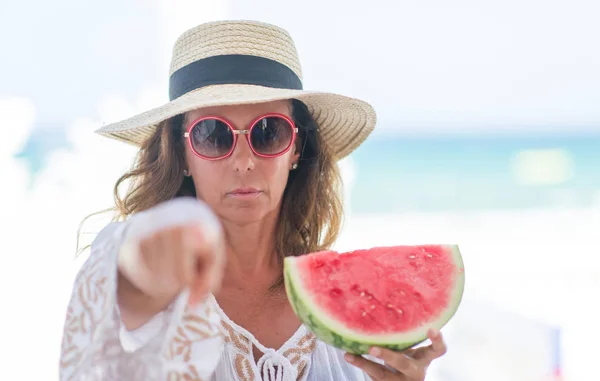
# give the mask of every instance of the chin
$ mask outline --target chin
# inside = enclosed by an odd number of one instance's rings
[[[228,220],[235,223],[244,224],[248,224],[256,222],[263,220],[274,212],[273,210],[265,208],[265,205],[259,205],[255,204],[253,205],[243,205],[229,206],[223,215]]]

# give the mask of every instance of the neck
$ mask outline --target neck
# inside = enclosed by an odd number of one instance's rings
[[[281,262],[275,250],[275,234],[277,215],[271,215],[259,221],[246,224],[234,223],[230,221],[223,221],[223,225],[227,249],[227,259],[225,271],[225,276],[223,280],[224,285],[233,285],[237,288],[251,284],[260,287],[270,286],[281,276]]]

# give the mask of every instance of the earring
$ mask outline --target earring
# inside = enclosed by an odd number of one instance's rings
[[[189,170],[185,169],[184,168],[183,173],[184,177],[190,177],[190,175]]]
[[[291,170],[295,170],[298,166],[298,165],[297,163],[293,163],[291,167]]]

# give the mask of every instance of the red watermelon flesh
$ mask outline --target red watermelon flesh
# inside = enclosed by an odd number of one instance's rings
[[[393,348],[405,348],[425,339],[427,327],[441,328],[455,312],[461,300],[464,284],[464,270],[461,255],[456,245],[421,245],[384,247],[341,253],[326,251],[295,257],[286,258],[286,284],[290,301],[300,318],[318,333],[325,334],[331,342],[354,352],[363,352],[362,343],[385,344]]]

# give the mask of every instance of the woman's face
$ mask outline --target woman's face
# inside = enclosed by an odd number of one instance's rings
[[[207,160],[197,156],[186,143],[186,160],[189,172],[194,181],[197,197],[207,203],[221,219],[236,223],[245,224],[261,220],[277,213],[292,165],[298,161],[299,154],[294,146],[283,155],[272,158],[265,158],[255,155],[244,135],[238,135],[237,145],[230,156],[219,160]],[[261,104],[211,107],[195,110],[187,113],[184,122],[186,130],[193,121],[202,116],[218,116],[227,120],[238,130],[246,130],[256,118],[269,113],[281,113],[291,118],[291,105],[289,101],[278,101]]]

